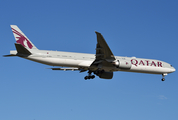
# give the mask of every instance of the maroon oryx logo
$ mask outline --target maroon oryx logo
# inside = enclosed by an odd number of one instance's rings
[[[12,28],[13,33],[14,33],[20,37],[16,37],[18,40],[15,42],[19,43],[25,47],[26,47],[27,47],[27,46],[25,46],[24,42],[26,41],[28,46],[29,47],[28,48],[32,49],[33,46],[28,39],[19,32],[16,30]]]

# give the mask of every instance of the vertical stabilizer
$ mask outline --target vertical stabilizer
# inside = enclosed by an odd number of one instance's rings
[[[21,44],[23,46],[27,49],[38,49],[36,47],[25,35],[16,25],[10,25],[14,36],[17,43]]]

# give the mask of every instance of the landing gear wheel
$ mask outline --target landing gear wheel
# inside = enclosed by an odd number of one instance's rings
[[[160,79],[163,81],[165,81],[165,78]]]
[[[96,77],[93,75],[90,77],[93,79]]]
[[[90,79],[94,79],[96,77],[93,75],[91,76],[85,76],[84,78],[85,80]]]
[[[87,80],[88,78],[88,76],[85,76],[84,79]]]

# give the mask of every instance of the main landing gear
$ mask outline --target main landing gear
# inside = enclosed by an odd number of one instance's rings
[[[168,73],[164,73],[163,75],[162,73],[162,79],[160,80],[165,81],[165,78],[164,78],[167,74]]]
[[[84,78],[85,80],[90,79],[94,79],[95,77],[96,74],[98,77],[100,74],[104,73],[104,70],[97,69],[99,70],[93,71],[88,70],[90,71],[88,71],[88,76],[85,76]],[[92,74],[95,74],[95,75],[92,75],[91,76],[92,72],[94,73]]]
[[[94,79],[95,77],[95,75],[91,75],[92,72],[90,71],[88,71],[88,76],[85,76],[84,78],[85,80],[90,79]]]

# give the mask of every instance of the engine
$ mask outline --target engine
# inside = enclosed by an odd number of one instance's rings
[[[113,72],[104,72],[106,71],[103,72],[96,75],[100,77],[100,78],[107,79],[112,79],[113,76]]]
[[[117,68],[124,69],[130,69],[132,64],[131,65],[131,61],[129,60],[117,60],[113,63]]]

